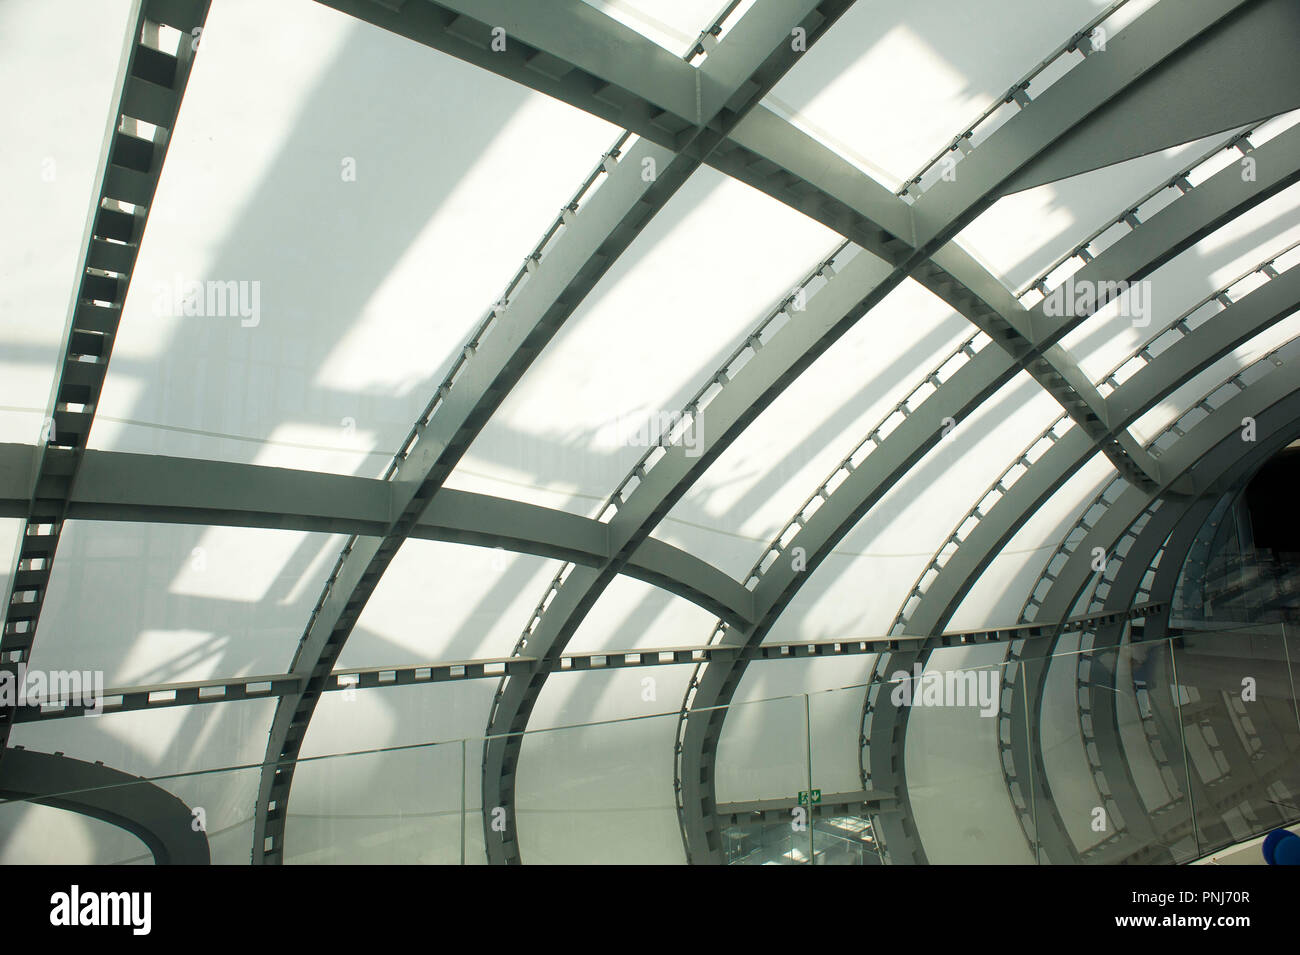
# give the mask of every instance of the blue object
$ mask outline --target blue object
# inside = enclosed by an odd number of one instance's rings
[[[1300,865],[1300,837],[1288,830],[1279,828],[1268,833],[1264,839],[1262,846],[1264,861],[1269,865]],[[1278,857],[1281,850],[1282,857]]]
[[[1300,866],[1300,836],[1291,833],[1289,838],[1285,838],[1279,841],[1274,849],[1273,857],[1275,865],[1284,866]]]

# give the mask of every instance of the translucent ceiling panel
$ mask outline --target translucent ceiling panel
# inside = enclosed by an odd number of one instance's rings
[[[908,280],[888,296],[800,376],[778,397],[708,469],[671,511],[655,534],[718,566],[737,579],[743,579],[765,547],[834,468],[894,407],[974,331],[970,323],[918,284]]]
[[[835,237],[824,227],[744,185],[706,168],[696,172],[608,271],[503,402],[448,481],[449,486],[512,497],[592,516],[645,450],[677,418],[685,402],[712,375],[741,338],[785,298],[807,271],[836,247]]]
[[[1166,185],[1173,176],[1233,137],[1232,133],[1218,135],[1003,197],[959,234],[956,241],[982,261],[1012,289],[1021,293],[1057,262],[1161,185]],[[1158,203],[1143,208],[1143,219],[1158,211]],[[1166,202],[1179,192],[1170,187]]]
[[[699,35],[713,20],[722,8],[721,0],[583,0],[589,5],[675,54],[684,55],[695,42]],[[741,11],[737,11],[728,21],[733,24]]]
[[[1060,407],[1024,372],[992,396],[933,449],[871,509],[812,574],[776,622],[767,640],[833,639],[887,634],[903,601],[924,567],[987,488],[1060,413]]]
[[[1088,319],[1061,342],[1095,382],[1132,356],[1139,347],[1156,337],[1181,316],[1224,287],[1233,285],[1242,292],[1264,281],[1264,276],[1249,273],[1300,240],[1300,186],[1292,186],[1224,225],[1152,273],[1143,285],[1114,301]],[[1220,307],[1211,301],[1195,318],[1203,318]],[[1289,265],[1297,256],[1293,251],[1284,264]],[[1140,293],[1147,301],[1143,302],[1133,297]]]
[[[268,529],[73,521],[64,524],[31,664],[44,669],[102,670],[108,688],[284,672],[344,539],[340,536]]]
[[[634,580],[618,579],[607,589],[569,642],[569,652],[596,652],[608,650],[682,646],[706,643],[716,618],[683,599]],[[642,668],[618,668],[600,672],[556,674],[549,679],[530,720],[530,727],[564,726],[582,722],[642,716],[677,708],[683,696],[690,666],[671,665]]]
[[[203,807],[213,862],[227,864],[247,864],[251,847],[251,820],[258,775],[256,768],[204,774],[200,771],[259,764],[263,760],[275,702],[270,699],[207,704],[51,720],[47,722],[16,724],[10,743],[45,753],[62,752],[75,759],[99,761],[116,770],[147,777],[200,773],[157,780],[157,784],[192,807]]]
[[[1300,314],[1292,314],[1233,351],[1197,375],[1136,421],[1132,427],[1133,433],[1145,442],[1155,439],[1172,423],[1208,395],[1210,407],[1217,408],[1238,392],[1238,387],[1226,383],[1237,374],[1282,346],[1294,341],[1300,333]],[[1273,370],[1276,362],[1270,359],[1248,376],[1253,381],[1257,376]],[[1293,346],[1284,349],[1278,360],[1292,361],[1297,349]],[[1292,365],[1288,373],[1300,380],[1300,372]]]
[[[85,245],[87,221],[97,185],[98,164],[107,133],[114,87],[128,29],[129,0],[107,0],[77,5],[75,29],[69,29],[67,6],[36,0],[12,0],[0,5],[0,88],[5,89],[5,145],[0,151],[0,204],[13,227],[0,233],[0,442],[36,443],[46,414],[79,261]]]
[[[1027,521],[980,576],[953,616],[947,629],[960,630],[1019,622],[1025,602],[1048,561],[1071,528],[1076,518],[1115,473],[1114,467],[1104,455],[1098,453],[1072,475]]]
[[[152,853],[138,837],[109,823],[71,811],[22,802],[0,804],[0,865],[43,865],[50,864],[75,865],[144,863],[152,864]]]
[[[697,605],[657,587],[626,576],[620,576],[609,585],[571,638],[568,646],[572,652],[595,652],[613,650],[697,645],[706,643],[716,620],[715,616]],[[556,722],[566,722],[583,718],[581,707],[575,707],[556,712]],[[532,595],[535,603],[543,594],[539,592]]]
[[[508,656],[539,599],[560,566],[559,562],[498,549],[411,539],[401,547],[363,611],[340,657],[339,665],[359,667],[504,657]]]
[[[992,16],[986,7],[958,0],[937,0],[903,5],[889,0],[861,0],[801,59],[764,103],[883,183],[895,189],[1008,92],[1008,88],[1105,8],[1094,0],[1005,0]],[[1068,61],[1081,61],[1082,55],[1067,53]]]
[[[143,244],[91,439],[95,447],[378,475],[430,398],[450,360],[618,132],[578,110],[310,1],[227,0],[212,6]],[[417,107],[393,90],[420,90]],[[292,37],[293,56],[284,56],[286,37]]]

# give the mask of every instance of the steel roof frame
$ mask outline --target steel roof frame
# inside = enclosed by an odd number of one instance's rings
[[[748,13],[721,44],[709,42],[721,25],[706,30],[686,58],[710,52],[702,68],[680,61],[576,0],[561,18],[500,0],[320,1],[592,112],[642,136],[629,158],[656,158],[662,171],[653,184],[631,182],[634,162],[620,163],[585,208],[566,207],[565,242],[532,261],[527,282],[511,307],[492,313],[400,452],[389,476],[412,490],[378,538],[355,540],[345,549],[308,627],[293,666],[307,688],[298,701],[283,700],[273,729],[266,764],[282,768],[265,776],[260,791],[255,861],[280,862],[284,798],[318,687],[364,603],[403,540],[411,536],[446,475],[503,397],[582,297],[694,168],[705,161],[824,222],[885,260],[855,278],[871,288],[842,314],[840,331],[907,276],[919,280],[996,340],[1012,357],[1007,371],[987,351],[963,379],[964,416],[1020,368],[1027,368],[1135,484],[1149,489],[1161,484],[1160,467],[1126,430],[1106,420],[1109,404],[1055,343],[1082,319],[1052,326],[1039,311],[1025,310],[1001,284],[948,242],[996,199],[998,185],[1083,118],[1238,7],[1242,0],[1186,0],[1177,12],[1157,8],[1134,23],[1106,66],[1084,63],[1037,100],[1045,105],[1011,121],[1018,135],[994,137],[964,158],[961,182],[933,190],[913,206],[896,199],[756,103],[790,64],[788,24],[777,15]],[[648,562],[649,530],[703,469],[674,466],[678,479],[639,480],[644,491],[621,524],[616,514],[606,525],[620,542],[602,577]],[[760,362],[773,384],[738,408],[736,389],[712,406],[731,424],[706,463],[832,340],[829,334],[783,362]],[[850,4],[807,0],[799,10],[811,44]],[[1148,271],[1180,250],[1173,242],[1148,248]],[[208,5],[194,0],[146,0],[153,8],[170,11]],[[500,25],[510,38],[505,54],[490,51],[490,27]],[[514,782],[512,769],[495,758],[497,787]],[[832,279],[829,298],[844,298],[845,281]],[[686,585],[685,570],[652,582]],[[535,700],[546,670],[522,694]],[[517,848],[498,853],[496,861],[517,861]],[[1241,204],[1219,212],[1219,224],[1241,210]],[[921,455],[915,452],[895,473],[901,476]],[[63,493],[66,509],[75,495],[69,480]],[[490,773],[485,751],[485,805]],[[572,631],[568,614],[557,629]]]

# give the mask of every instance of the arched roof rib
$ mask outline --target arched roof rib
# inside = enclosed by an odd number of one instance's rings
[[[1228,220],[1268,198],[1300,177],[1300,130],[1290,130],[1259,148],[1268,174],[1254,182],[1245,182],[1235,167],[1224,170],[1187,192],[1150,219],[1133,225],[1131,231],[1094,257],[1077,273],[1078,279],[1104,284],[1139,279]],[[879,495],[889,480],[884,474],[877,483],[863,484],[847,479],[849,463],[859,464],[868,441],[879,445],[882,429],[896,414],[905,417],[913,411],[906,399],[846,457],[845,464],[830,476],[805,503],[760,558],[749,578],[754,579],[767,566],[775,566],[782,551],[803,544],[789,536],[797,523],[801,528],[815,498],[845,501],[846,523],[831,535],[837,541],[864,513],[870,495]],[[947,369],[943,384],[953,373],[955,361],[971,360],[976,339],[967,339],[922,381],[939,384],[939,370]],[[1010,367],[994,351],[987,356],[990,385],[998,386],[1009,377]],[[721,716],[715,716],[716,730],[694,741],[692,753],[700,746],[712,752],[721,728]],[[718,706],[727,703],[739,681],[738,676],[730,688],[707,705]],[[955,403],[936,419],[941,423],[945,415],[959,421],[965,415]],[[697,679],[693,679],[683,711],[692,708]],[[843,479],[833,496],[828,486]],[[715,629],[714,640],[724,628]],[[678,747],[686,744],[683,736]]]
[[[97,763],[90,763],[60,754],[49,754],[20,748],[11,748],[0,770],[0,795],[77,813],[107,822],[138,837],[146,845],[158,865],[207,865],[211,860],[206,832],[194,826],[194,813],[185,803],[154,783]]]
[[[698,115],[679,125],[660,117],[654,121],[676,126],[672,152],[645,139],[637,142],[601,188],[573,213],[564,234],[537,264],[531,279],[498,317],[496,331],[478,344],[472,361],[466,361],[461,376],[444,384],[442,402],[429,412],[392,479],[408,495],[383,537],[359,539],[346,547],[299,645],[291,671],[306,678],[304,693],[280,699],[272,726],[258,794],[253,851],[254,862],[277,864],[282,861],[286,808],[296,760],[318,698],[320,681],[328,676],[359,615],[389,563],[464,452],[510,389],[608,268],[731,129],[786,72],[798,56],[789,41],[792,26],[802,26],[811,45],[852,0],[817,3],[801,0],[791,9],[744,15],[698,71],[681,61],[642,50],[668,78],[689,70]],[[579,11],[570,34],[559,27],[549,7],[539,19],[540,8],[520,9],[475,4],[478,15],[500,12],[499,24],[528,36],[536,28],[564,45],[581,41],[579,25],[592,15]],[[465,29],[486,49],[492,42],[492,24],[450,20],[451,29]],[[615,59],[609,50],[598,53],[612,71],[635,70],[640,54],[631,50]],[[432,4],[407,6],[421,16],[440,16]],[[642,159],[651,159],[656,174],[645,177]],[[516,58],[521,51],[507,40],[506,54]]]
[[[1053,443],[979,522],[932,581],[911,618],[912,628],[920,632],[938,632],[948,621],[976,579],[1023,524],[1092,453],[1084,434],[1074,429]],[[1263,286],[1170,347],[1108,397],[1124,420],[1131,420],[1230,351],[1291,312],[1300,304],[1300,270],[1294,270]],[[906,805],[906,784],[901,777],[903,741],[909,712],[895,708],[874,709],[869,699],[864,708],[864,741],[881,740],[882,727],[891,744],[887,751],[873,750],[868,754],[873,784],[879,787],[878,768],[900,793],[900,805]],[[1046,843],[1053,858],[1069,858],[1072,852],[1062,833],[1049,828],[1045,837],[1039,816],[1040,843]],[[905,669],[927,658],[924,653],[883,662],[877,669]],[[1042,612],[1051,620],[1063,610],[1059,603]],[[1014,737],[1002,758],[1013,758],[1019,741]],[[1039,812],[1050,819],[1055,807],[1044,801]],[[1082,553],[1091,560],[1091,554],[1076,546],[1069,560]],[[1021,663],[1012,647],[1007,662]],[[1161,460],[1177,461],[1172,452],[1178,441]],[[1013,795],[1012,803],[1023,809],[1025,802]],[[1020,718],[1012,703],[1011,720]],[[1040,643],[1033,643],[1034,652],[1043,652]]]
[[[61,362],[46,409],[40,449],[29,477],[24,522],[0,634],[0,657],[6,663],[23,663],[30,659],[68,505],[70,490],[75,484],[111,356],[121,314],[198,44],[188,38],[205,23],[210,0],[134,0],[107,131],[98,164],[98,176],[61,349]],[[182,36],[174,54],[157,49],[160,24],[179,30]],[[4,760],[11,727],[9,708],[0,710],[0,761]]]
[[[1296,412],[1300,405],[1294,370],[1289,364],[1269,373],[1220,407],[1172,446],[1168,456],[1196,478],[1199,493],[1209,493],[1233,481],[1243,480],[1269,456],[1294,439],[1298,430]],[[1054,639],[1027,646],[1020,659],[1021,677],[1014,689],[1015,701],[1008,708],[1012,729],[1012,742],[1021,742],[1021,750],[1035,753],[1030,771],[1013,771],[1010,775],[1030,774],[1032,786],[1044,801],[1038,801],[1039,843],[1044,846],[1051,861],[1077,860],[1079,855],[1058,817],[1044,817],[1044,806],[1051,806],[1050,795],[1042,780],[1036,737],[1029,732],[1024,713],[1026,704],[1036,710],[1041,703],[1048,659]],[[1043,608],[1046,615],[1073,604],[1094,573],[1091,569],[1093,547],[1101,547],[1110,554],[1115,543],[1151,503],[1151,495],[1130,487],[1111,505],[1067,561]],[[1244,451],[1240,433],[1242,416],[1257,418],[1260,440]]]
[[[1082,121],[1241,5],[1242,0],[1199,0],[1185,5],[1154,8],[1111,40],[1104,57],[1089,57],[1042,94],[1032,127],[1021,125],[1017,141],[998,133],[963,158],[956,182],[941,182],[910,206],[760,105],[751,111],[708,158],[708,163],[809,215],[868,250],[906,269],[915,279],[1018,355],[1030,372],[1084,428],[1102,430],[1100,395],[1064,351],[1052,347],[1068,327],[1053,337],[1040,336],[1013,296],[969,257],[947,242],[996,200],[1017,171],[1044,152]],[[501,3],[487,7],[461,2],[428,3],[396,13],[356,0],[319,1],[545,93],[674,149],[675,131],[690,126],[690,108],[668,104],[679,99],[683,64],[615,21],[600,22],[586,6],[574,1],[575,38],[556,37],[554,23],[521,16]],[[1123,431],[1104,448],[1119,469],[1137,482],[1155,480],[1153,463],[1130,435]],[[594,50],[635,50],[630,59],[654,66],[638,76],[618,72],[616,80],[598,79],[604,65]],[[520,52],[509,56],[487,50],[493,24],[511,22],[522,42]],[[530,58],[550,64],[547,77],[527,68]]]
[[[1031,160],[1071,128],[1071,120],[1041,107],[1022,116],[1029,124],[1010,122],[989,144],[1005,143],[1001,148],[974,151],[967,161],[985,171],[980,175],[961,177],[946,190],[931,190],[941,196],[928,204],[930,225],[921,229],[921,240],[914,249],[895,236],[884,243],[890,258],[900,262],[875,292],[892,288],[912,271],[927,272],[929,257],[996,198],[996,190],[1009,174]],[[507,680],[495,704],[485,747],[484,804],[504,808],[507,821],[504,833],[490,831],[485,821],[490,856],[496,861],[519,861],[514,828],[514,774],[528,714],[544,683],[544,674],[526,682]],[[535,616],[526,640],[531,649],[542,635],[542,657],[563,646],[607,582],[577,570],[557,592],[540,620]],[[1142,51],[1128,45],[1121,74],[1136,78],[1212,24],[1235,5],[1228,4],[1204,22],[1148,23],[1141,33]],[[1076,103],[1080,116],[1089,114],[1117,92],[1113,77],[1079,68],[1052,88],[1071,86],[1066,102]],[[970,290],[947,278],[946,298],[969,296],[960,312],[982,316],[1003,343],[1012,338],[1009,350],[1025,359],[1034,346],[1016,348],[1016,328],[981,300],[972,304]],[[647,481],[641,480],[635,493],[648,503],[641,506],[652,521],[660,517],[693,479],[685,468],[680,483],[646,495]],[[1092,387],[1078,373],[1070,373],[1080,386],[1071,390],[1065,405],[1089,431],[1106,430],[1102,419],[1088,410],[1090,402],[1079,398],[1079,389]],[[1131,438],[1109,430],[1103,445],[1133,479],[1143,483],[1127,447],[1144,454]],[[1011,312],[1025,312],[1010,293],[981,269],[970,283]],[[950,248],[943,255],[965,271],[972,271],[973,260]],[[710,435],[727,434],[741,418],[737,416],[705,429]],[[1060,370],[1030,363],[1031,369],[1060,379]],[[712,441],[703,458],[715,457],[727,442]],[[634,546],[638,535],[647,535],[653,524],[633,531],[627,540]],[[1001,163],[1002,179],[986,168],[992,162]],[[752,419],[763,406],[752,403],[744,414]],[[720,395],[733,398],[740,388],[722,388]],[[1033,340],[1027,322],[1018,341]],[[800,354],[791,367],[796,373],[806,354]],[[1051,90],[1037,102],[1050,102]],[[761,394],[757,388],[747,378],[747,387]],[[829,343],[817,343],[818,355]]]

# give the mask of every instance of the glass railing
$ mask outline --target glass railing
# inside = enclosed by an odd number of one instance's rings
[[[1184,863],[1300,818],[1300,645],[1293,627],[1280,623],[1219,630],[1186,630],[1148,641],[1127,629],[1067,634],[1049,652],[1030,639],[1009,659],[1005,642],[935,650],[920,671],[883,666],[867,684],[734,703],[726,713],[711,772],[714,845],[688,848],[674,785],[678,711],[528,731],[515,768],[515,815],[482,803],[483,739],[458,739],[301,759],[295,775],[284,840],[285,863],[484,864],[487,844],[513,825],[520,859],[527,863],[677,863],[695,861],[734,864],[892,864],[919,863],[1087,864]],[[215,863],[246,864],[251,859],[259,765],[138,779],[110,787],[0,800],[0,850],[6,861],[149,863],[155,857],[147,841],[72,811],[116,791],[130,808],[160,790],[170,794]],[[752,663],[751,678],[779,667],[834,665],[828,661]]]

